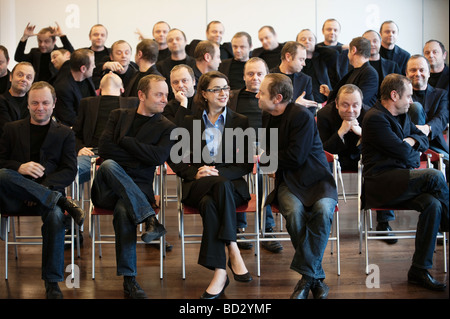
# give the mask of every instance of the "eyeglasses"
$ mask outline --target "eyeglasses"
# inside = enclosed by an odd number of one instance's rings
[[[222,92],[220,91],[228,92],[230,91],[230,87],[228,86],[227,86],[220,88],[206,89],[205,91],[214,93],[216,94]]]

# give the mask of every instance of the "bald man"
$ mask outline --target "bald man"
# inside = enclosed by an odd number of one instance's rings
[[[124,91],[122,80],[117,74],[110,72],[103,77],[100,83],[100,96],[84,98],[80,101],[79,111],[76,122],[72,129],[75,133],[76,139],[76,149],[78,153],[78,159],[80,183],[88,181],[90,177],[90,164],[91,158],[97,156],[97,151],[98,141],[109,117],[109,113],[113,110],[119,108],[128,108],[137,107],[139,101],[137,97],[122,97],[121,95]]]

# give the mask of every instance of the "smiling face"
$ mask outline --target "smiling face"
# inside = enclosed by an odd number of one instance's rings
[[[406,72],[406,76],[412,81],[412,85],[415,90],[425,90],[428,84],[428,80],[430,76],[430,73],[427,61],[422,56],[417,58],[411,58],[407,63]]]
[[[47,87],[42,87],[44,88],[34,89],[29,92],[28,99],[28,107],[30,114],[30,120],[32,124],[37,125],[45,125],[49,123],[55,106],[55,102],[52,95],[51,90]]]
[[[140,104],[138,109],[138,113],[147,116],[151,116],[158,113],[162,113],[167,104],[168,90],[167,82],[163,81],[150,80],[148,92],[145,93],[139,90],[138,95],[140,100]]]
[[[10,75],[11,79],[11,87],[10,91],[13,96],[24,96],[29,90],[34,80],[35,74],[34,68],[30,65],[24,64],[18,64],[15,68],[12,74]]]
[[[357,91],[353,91],[352,93],[345,92],[339,95],[336,101],[336,106],[338,113],[342,120],[346,121],[350,121],[354,120],[358,118],[361,112],[362,104],[361,94]]]
[[[228,102],[230,89],[227,82],[224,78],[213,78],[210,82],[206,90],[201,92],[206,101],[207,100],[209,110],[210,109],[220,109],[226,106]],[[214,90],[215,88],[219,92],[212,92],[209,90]]]

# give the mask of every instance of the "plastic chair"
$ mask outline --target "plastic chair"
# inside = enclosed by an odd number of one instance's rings
[[[360,238],[360,254],[362,245],[361,242],[364,237],[365,254],[365,270],[366,274],[369,274],[369,252],[368,241],[371,240],[396,239],[414,239],[415,237],[416,229],[382,231],[372,230],[372,212],[383,210],[405,211],[410,209],[399,207],[366,207],[358,211],[358,218]],[[438,162],[438,168],[443,174],[445,179],[445,167],[443,163],[443,155],[431,150],[428,150],[421,155],[421,166],[417,169],[433,168],[432,162]],[[438,233],[437,239],[443,238],[444,263],[444,272],[447,272],[447,265],[446,232],[442,233]],[[361,184],[363,184],[363,177],[361,173]],[[360,196],[362,193],[362,187],[361,185]],[[362,207],[360,203],[358,207]]]
[[[98,250],[99,258],[102,258],[102,253],[101,244],[115,244],[115,234],[105,234],[101,233],[100,224],[100,216],[113,216],[114,212],[113,210],[106,209],[94,206],[91,200],[91,205],[90,214],[92,254],[92,279],[95,279],[95,265],[96,245],[98,245]],[[157,187],[155,187],[155,195],[156,203],[159,207],[155,212],[161,224],[165,226],[165,207],[164,196],[158,195],[156,194],[164,194],[165,188],[165,179],[161,176],[164,174],[156,174],[154,182]],[[160,237],[160,238],[149,243],[146,243],[139,239],[137,239],[137,244],[160,244],[160,279],[163,279],[164,262],[165,252],[165,235]],[[164,171],[163,164],[157,168],[159,172]],[[95,172],[96,168],[91,171]],[[96,166],[96,163],[92,164]]]
[[[266,212],[265,205],[265,201],[269,193],[269,191],[272,187],[271,178],[268,174],[262,174],[263,178],[263,198],[261,208],[263,212],[261,216],[261,237],[259,238],[259,242],[266,241],[271,241],[275,240],[280,241],[290,241],[291,239],[289,233],[286,231],[282,231],[283,226],[280,222],[280,232],[272,232],[269,234],[277,237],[275,238],[265,238],[265,216]],[[332,255],[334,250],[333,243],[336,242],[337,266],[337,275],[340,276],[340,243],[339,214],[339,210],[338,205],[335,206],[334,216],[333,223],[330,236],[328,240],[331,242],[331,253]],[[333,174],[336,184],[337,182],[339,165],[338,156],[334,154],[324,151],[328,162],[333,164]],[[271,204],[271,208],[273,213],[280,213],[278,205]]]
[[[251,198],[249,202],[236,208],[236,213],[254,213],[254,221],[255,229],[253,233],[238,234],[237,242],[255,242],[255,255],[257,255],[257,272],[259,277],[260,275],[259,242],[258,219],[258,209],[259,205],[258,200],[258,183],[253,182],[258,180],[259,169],[258,163],[256,163],[252,172],[247,177],[250,182],[249,189],[255,192],[251,192]],[[187,244],[200,244],[201,240],[202,234],[198,233],[186,233],[185,228],[185,219],[186,215],[199,215],[199,211],[195,208],[186,205],[181,202],[182,194],[182,179],[177,176],[177,193],[178,201],[177,205],[179,225],[179,235],[181,239],[182,271],[182,278],[186,279],[186,273],[185,246]],[[242,236],[252,237],[255,239],[243,239]],[[196,240],[186,240],[186,238],[199,238]]]
[[[42,235],[17,235],[16,230],[14,216],[19,220],[19,218],[28,217],[41,217],[39,213],[28,211],[19,212],[19,213],[1,212],[2,224],[2,230],[4,230],[5,252],[5,280],[8,280],[8,266],[9,246],[14,246],[15,250],[15,258],[18,259],[18,246],[25,245],[42,245]],[[78,230],[78,225],[75,224],[71,217],[71,235],[66,235],[65,244],[71,244],[71,276],[73,280],[75,275],[74,262],[74,256],[75,228]],[[78,243],[78,251],[79,253],[79,241]],[[12,237],[10,240],[10,232]],[[72,183],[71,187],[75,186]],[[65,215],[69,215],[66,212]]]

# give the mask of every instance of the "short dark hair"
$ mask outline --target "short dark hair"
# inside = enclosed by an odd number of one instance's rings
[[[382,33],[382,29],[384,25],[389,23],[390,25],[390,23],[394,24],[397,28],[398,32],[399,30],[399,28],[397,24],[392,20],[387,20],[383,22],[380,27],[380,31],[378,32]]]
[[[152,63],[154,63],[157,61],[159,52],[159,47],[156,41],[149,39],[145,39],[138,43],[136,47],[136,52],[142,52],[142,58]]]
[[[214,21],[209,22],[206,29],[206,32],[208,32],[211,25],[214,24],[221,24],[223,26],[222,22],[221,22],[217,20],[212,20]]]
[[[370,58],[371,46],[371,44],[369,40],[363,37],[355,37],[357,38],[353,38],[349,45],[350,49],[354,47],[355,47],[357,51],[356,54],[360,55],[366,58]]]
[[[252,39],[250,35],[249,33],[248,35],[248,33],[244,31],[239,31],[241,32],[238,32],[234,35],[232,39],[236,38],[245,37],[246,37],[250,48],[251,46],[252,48]]]
[[[294,59],[296,55],[298,48],[302,48],[302,49],[306,50],[306,49],[303,45],[298,42],[294,41],[287,41],[283,47],[281,51],[281,60],[285,60],[285,56],[288,52]]]
[[[91,36],[91,35],[93,28],[98,27],[102,27],[104,28],[106,32],[106,36],[108,36],[108,31],[106,27],[102,24],[96,24],[92,26],[89,32],[89,36]]]
[[[429,40],[425,43],[425,45],[424,46],[429,43],[434,42],[435,42],[441,47],[442,53],[445,53],[446,51],[444,44],[440,41],[433,39]]]
[[[200,61],[204,60],[204,55],[207,53],[211,55],[211,57],[213,57],[218,49],[218,45],[208,40],[204,40],[199,42],[195,48],[194,52],[193,57],[196,61]]]
[[[341,26],[338,20],[333,18],[328,18],[330,19],[325,20],[322,27],[322,32],[324,29],[324,27],[327,22],[337,22],[339,26],[340,31],[341,30]]]
[[[273,27],[268,25],[266,25],[262,27],[258,30],[258,33],[264,29],[265,28],[266,28],[274,35],[276,35],[276,33]]]
[[[70,62],[70,66],[71,70],[76,71],[80,71],[81,66],[86,66],[87,69],[91,66],[90,59],[91,56],[94,56],[94,52],[92,50],[84,48],[80,48],[82,49],[78,49],[71,53]]]
[[[269,93],[271,98],[274,98],[277,94],[281,94],[283,97],[282,103],[287,103],[291,101],[293,97],[293,89],[292,80],[287,76],[283,74],[279,73],[270,73],[264,77],[271,80],[268,86]]]
[[[152,74],[150,74],[143,77],[139,80],[137,90],[140,91],[141,91],[146,95],[148,94],[150,87],[150,83],[153,81],[157,82],[166,81],[166,78],[160,75]]]
[[[382,101],[386,101],[391,99],[391,92],[395,90],[399,94],[400,98],[404,93],[406,89],[406,84],[412,82],[407,77],[399,74],[392,73],[392,74],[387,75],[383,80],[380,87],[380,100]]]

